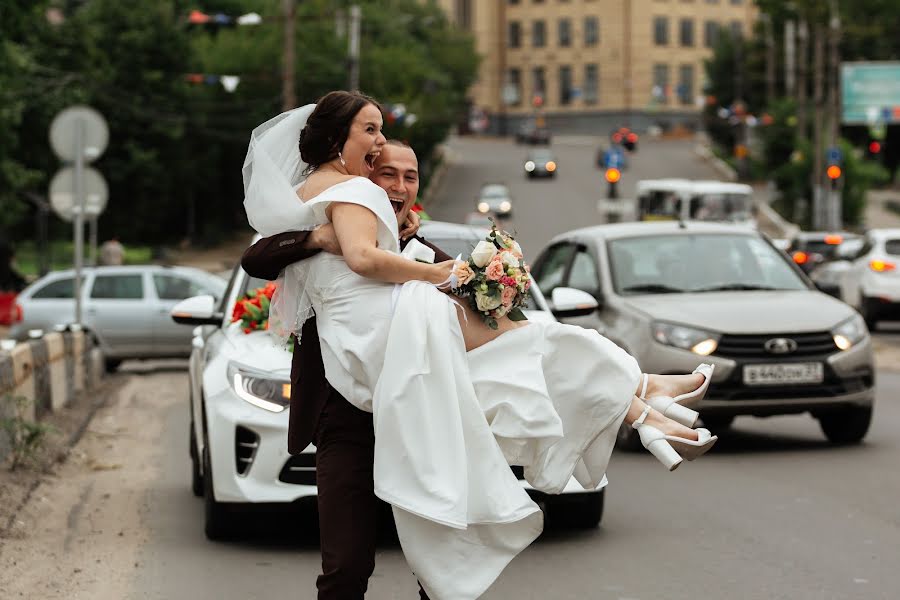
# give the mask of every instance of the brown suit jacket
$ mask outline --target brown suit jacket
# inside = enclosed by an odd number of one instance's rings
[[[303,343],[294,342],[291,375],[291,390],[288,438],[288,450],[290,454],[300,454],[309,444],[313,438],[322,408],[333,390],[326,380],[315,318],[310,318],[304,323],[301,333]],[[302,247],[309,232],[288,232],[259,240],[245,251],[241,260],[242,267],[251,276],[274,281],[286,266],[317,254],[320,250],[312,250]],[[417,235],[417,240],[435,250],[435,262],[451,260],[450,256]],[[405,247],[406,242],[401,240],[401,247]]]

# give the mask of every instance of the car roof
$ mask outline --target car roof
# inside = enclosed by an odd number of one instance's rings
[[[489,190],[496,189],[504,191],[508,191],[507,185],[500,183],[487,183],[482,185],[481,190],[483,192]]]
[[[721,223],[694,221],[657,221],[653,222],[634,222],[598,225],[573,230],[557,235],[552,239],[551,243],[577,238],[584,239],[589,238],[609,240],[659,235],[715,234],[746,235],[758,235],[757,231],[738,225],[733,225]]]
[[[423,220],[420,226],[419,233],[427,237],[441,238],[467,239],[476,237],[481,238],[487,235],[489,228],[478,226],[431,220]]]
[[[165,271],[177,273],[208,276],[216,276],[206,271],[192,267],[149,264],[135,265],[97,266],[87,266],[82,268],[82,273],[85,274],[93,273],[98,274],[132,274],[136,272],[144,272]],[[74,276],[76,270],[72,269],[51,271],[41,277],[35,282],[50,278],[57,278]]]
[[[681,178],[666,178],[662,179],[640,180],[636,184],[638,193],[647,190],[676,191],[677,192],[686,191],[700,193],[729,193],[752,194],[752,187],[746,184],[709,180],[692,180]]]
[[[537,148],[529,150],[528,154],[531,156],[553,156],[554,152],[548,148]]]
[[[876,228],[874,229],[869,229],[867,233],[879,238],[896,237],[900,237],[900,228]]]

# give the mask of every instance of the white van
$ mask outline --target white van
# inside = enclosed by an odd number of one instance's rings
[[[663,220],[687,220],[721,222],[746,225],[756,227],[752,197],[752,189],[749,185],[743,184],[708,180],[666,179],[637,181],[637,197],[635,211],[635,218],[640,221]]]

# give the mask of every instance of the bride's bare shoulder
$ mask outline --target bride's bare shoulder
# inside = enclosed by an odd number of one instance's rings
[[[363,183],[371,183],[368,179],[359,176],[339,174],[319,174],[313,173],[301,186],[297,188],[296,194],[301,201],[307,201],[319,195],[329,189],[337,185],[345,183],[349,181],[358,180]]]

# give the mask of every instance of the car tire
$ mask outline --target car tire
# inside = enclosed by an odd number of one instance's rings
[[[203,466],[204,531],[207,538],[212,541],[228,540],[234,536],[233,520],[225,505],[216,501],[214,497],[212,469],[209,454],[209,445],[206,444],[202,454]]]
[[[704,427],[714,432],[728,430],[732,425],[735,419],[735,416],[713,416],[705,417],[701,415],[701,419]]]
[[[202,472],[196,444],[196,436],[193,420],[190,424],[189,445],[189,452],[191,460],[191,487],[193,495],[197,497],[204,497],[204,484]]]
[[[630,426],[623,423],[620,427],[617,436],[615,446],[623,451],[636,452],[642,448],[642,446],[638,432]]]
[[[547,501],[547,510],[550,524],[567,528],[590,529],[597,528],[602,520],[605,498],[605,489],[599,492],[587,494],[580,494],[583,498],[564,497],[556,501]]]
[[[104,363],[106,372],[111,373],[115,372],[119,367],[123,361],[120,359],[113,359],[107,358]]]
[[[837,411],[831,411],[817,416],[823,433],[832,444],[839,445],[848,445],[860,443],[867,433],[871,423],[872,407],[856,407],[848,408]]]

